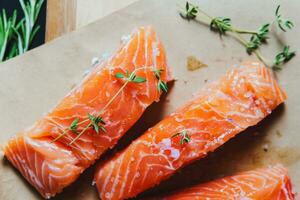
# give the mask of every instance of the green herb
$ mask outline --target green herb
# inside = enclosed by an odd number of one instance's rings
[[[186,2],[186,7],[185,5],[186,13],[182,14],[184,13],[180,13],[180,16],[183,18],[188,20],[188,21],[192,19],[195,19],[198,12],[197,9],[198,8],[192,5],[190,6],[189,2]]]
[[[289,20],[287,20],[281,17],[283,16],[279,13],[280,7],[280,5],[278,5],[275,12],[275,16],[278,27],[283,31],[286,32],[286,29],[292,29],[294,26],[293,22]]]
[[[159,79],[157,87],[159,92],[162,91],[167,92],[168,90],[168,86],[167,85],[164,81],[160,80]]]
[[[146,81],[146,79],[142,77],[136,77],[133,81],[133,82],[138,83],[142,83]]]
[[[266,41],[269,37],[268,38],[269,28],[270,24],[268,23],[263,25],[262,25],[257,33],[258,34],[253,34],[250,39],[250,42],[247,43],[246,48],[247,52],[250,54],[259,47],[262,43],[266,42]]]
[[[7,15],[4,8],[0,14],[0,62],[4,61],[16,56],[25,52],[29,49],[33,39],[38,31],[40,27],[35,25],[37,19],[40,12],[41,7],[45,0],[19,0],[24,16],[18,23],[17,20],[17,10],[14,11],[11,17],[7,17]]]
[[[125,76],[121,73],[116,73],[115,77],[118,78],[124,78]]]
[[[70,130],[74,132],[75,133],[77,133],[78,126],[79,118],[75,118],[71,124],[70,126]]]
[[[65,129],[63,133],[56,137],[52,142],[54,142],[58,140],[63,136],[69,131],[71,131],[76,134],[78,134],[78,130],[77,132],[79,119],[80,118],[75,118],[67,129]]]
[[[99,134],[99,128],[104,132],[106,132],[106,130],[104,126],[102,126],[106,124],[105,123],[102,118],[103,117],[98,116],[94,116],[90,114],[88,114],[88,118],[90,119],[91,123],[91,125],[89,126],[93,127],[97,134]]]
[[[121,73],[116,73],[115,77],[118,78],[124,79],[125,77],[129,82],[142,83],[146,81],[147,80],[143,77],[137,77],[135,72],[133,72],[129,74],[128,70],[126,70],[126,74],[125,75]]]
[[[284,46],[283,51],[279,53],[275,56],[275,60],[274,67],[273,65],[274,70],[280,70],[282,69],[282,65],[290,60],[296,55],[295,51],[291,52],[290,52],[289,48],[291,47],[288,46]]]
[[[156,78],[158,81],[157,88],[159,92],[163,91],[166,92],[168,91],[168,87],[166,83],[165,82],[161,80],[161,74],[163,70],[161,69],[156,69],[155,71],[154,69],[154,74]]]
[[[179,136],[181,136],[180,143],[182,145],[185,143],[189,143],[191,139],[189,133],[185,130],[182,131],[175,134],[170,138],[173,138]]]
[[[216,17],[212,19],[210,23],[210,29],[215,31],[219,32],[220,35],[223,35],[227,32],[225,31],[230,31],[231,29],[231,19],[229,18]]]
[[[12,39],[13,33],[12,27],[14,27],[16,22],[17,12],[15,11],[13,12],[13,16],[8,18],[6,12],[3,8],[2,13],[0,13],[0,62],[4,60],[5,58],[5,54],[7,50],[8,45],[10,40]]]
[[[35,26],[36,21],[42,5],[44,2],[44,0],[31,0],[29,1],[19,0],[21,6],[24,14],[24,18],[16,28],[14,28],[15,31],[17,35],[18,41],[18,48],[19,54],[21,54],[25,52],[29,49],[31,43],[34,37],[40,28],[40,26]]]
[[[155,69],[154,72],[155,76],[158,80],[162,77],[160,77],[163,70],[161,69]]]
[[[88,114],[87,118],[79,122],[78,118],[74,119],[69,128],[65,129],[60,135],[55,138],[52,142],[56,141],[62,137],[70,131],[76,132],[77,136],[68,144],[71,145],[78,139],[91,127],[95,130],[97,134],[98,134],[101,129],[104,132],[106,132],[105,126],[104,128],[105,123],[102,117],[103,113],[105,113],[106,109],[110,106],[127,85],[127,84],[131,82],[136,83],[142,83],[146,81],[146,79],[142,77],[138,77],[136,76],[136,72],[140,70],[144,70],[148,69],[152,71],[154,71],[155,76],[158,81],[157,83],[158,85],[164,83],[161,79],[160,76],[162,70],[153,68],[152,66],[147,67],[145,66],[146,67],[141,67],[137,68],[132,72],[130,74],[128,70],[126,70],[125,74],[120,73],[116,73],[115,76],[117,78],[124,79],[125,81],[118,91],[116,93],[100,111],[95,115]],[[77,131],[78,125],[86,123],[88,124],[79,132]]]
[[[268,60],[264,58],[258,48],[269,39],[268,35],[270,30],[270,23],[266,23],[261,26],[258,31],[252,31],[241,29],[235,28],[232,24],[230,18],[226,17],[213,17],[208,14],[199,8],[199,7],[187,2],[185,8],[181,9],[180,15],[185,19],[190,20],[196,20],[205,23],[209,25],[211,30],[218,32],[220,35],[224,35],[228,32],[232,36],[236,38],[245,48],[248,54],[254,53],[259,60],[263,62],[267,66],[273,69],[278,69],[278,65],[285,63],[291,59],[295,56],[295,52],[288,53],[290,52],[285,47],[285,50],[277,55],[272,65],[270,66]],[[277,24],[284,32],[287,28],[291,29],[294,25],[290,20],[284,20],[279,13],[280,6],[278,6],[275,13]],[[241,35],[245,35],[243,34],[250,35],[250,41],[248,41]],[[204,14],[201,19],[199,13]]]

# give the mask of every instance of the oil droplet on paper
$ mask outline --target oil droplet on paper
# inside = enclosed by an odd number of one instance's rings
[[[196,58],[197,57],[192,56],[188,56],[187,59],[187,68],[189,71],[193,71],[196,70],[200,68],[206,67],[209,66]]]

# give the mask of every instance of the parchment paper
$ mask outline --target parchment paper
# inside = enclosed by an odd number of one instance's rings
[[[153,25],[164,44],[168,55],[168,62],[177,80],[171,87],[170,92],[163,98],[161,102],[150,107],[137,124],[119,143],[116,149],[109,152],[102,160],[118,150],[123,148],[144,131],[191,98],[193,93],[198,91],[205,83],[214,80],[235,64],[243,60],[256,59],[248,56],[241,45],[229,37],[220,38],[218,34],[212,32],[205,26],[198,23],[185,21],[181,19],[176,11],[176,0],[143,0],[98,21],[77,31],[0,65],[0,143],[3,144],[15,133],[29,126],[58,102],[70,89],[73,85],[81,80],[84,73],[90,66],[92,58],[107,52],[112,52],[118,47],[121,36],[130,33],[135,27],[143,25]],[[206,158],[187,167],[177,174],[154,189],[146,192],[142,196],[154,195],[173,189],[180,188],[239,171],[251,169],[280,162],[288,168],[296,191],[300,192],[300,108],[299,104],[300,92],[300,69],[298,65],[300,56],[296,56],[277,76],[281,86],[285,89],[289,97],[284,106],[280,106],[273,114],[257,126],[242,133]],[[296,27],[284,35],[279,32],[279,36],[272,45],[268,45],[263,51],[265,55],[273,57],[275,53],[281,49],[281,41],[289,44],[300,53],[299,42],[300,19],[299,15],[300,3],[296,0],[285,1],[261,0],[246,1],[224,0],[200,0],[199,4],[205,10],[215,16],[229,16],[237,26],[256,30],[264,22],[268,22],[274,20],[274,12],[278,3],[282,4],[281,13],[289,18],[294,19]],[[27,200],[42,199],[39,195],[19,174],[5,159],[0,158],[0,200]],[[88,200],[97,199],[97,191],[91,184],[94,169],[92,167],[83,174],[81,178],[54,199]],[[186,69],[186,57],[191,55],[195,56],[209,66],[192,72]]]

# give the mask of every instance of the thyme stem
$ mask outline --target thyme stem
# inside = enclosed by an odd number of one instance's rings
[[[68,144],[71,145],[84,134],[87,129],[90,128],[90,127],[92,123],[93,122],[90,122],[76,137]]]
[[[185,8],[179,5],[178,6],[180,10],[180,16],[187,20],[195,20],[209,25],[211,29],[215,31],[220,33],[220,35],[224,35],[228,32],[240,42],[246,49],[248,54],[254,53],[256,57],[268,67],[274,70],[281,69],[281,65],[282,65],[290,60],[295,56],[295,52],[289,52],[289,46],[285,45],[282,51],[276,55],[274,63],[269,64],[267,59],[264,58],[258,48],[270,38],[268,36],[270,23],[263,24],[258,31],[244,30],[245,29],[234,28],[231,23],[231,19],[222,17],[213,17],[208,14],[197,6],[192,4],[187,1]],[[280,29],[285,32],[286,30],[285,28],[291,29],[295,25],[289,20],[284,20],[279,12],[280,4],[276,10],[275,14],[277,23]],[[251,35],[250,41],[246,41],[242,36],[244,34]],[[199,14],[203,14],[200,17]]]
[[[115,94],[101,110],[97,113],[96,117],[100,117],[113,102],[120,94],[129,83],[134,81],[131,79],[129,77]],[[77,126],[85,123],[89,121],[90,121],[78,134],[69,144],[70,145],[71,145],[84,134],[87,130],[87,129],[91,127],[92,123],[89,119],[89,118],[83,120],[82,121],[77,123]],[[54,142],[58,140],[65,135],[71,130],[69,126],[68,128],[64,129],[63,133],[56,137],[52,142]],[[148,69],[155,70],[157,69],[151,66],[147,66],[149,67],[143,67],[137,68],[130,74],[134,74],[140,70],[143,70]]]
[[[269,66],[269,64],[268,64],[266,59],[262,56],[261,52],[257,49],[253,51],[253,52],[261,62],[262,62],[267,66]],[[240,43],[246,47],[247,47],[247,41],[238,34],[234,34],[234,36]]]

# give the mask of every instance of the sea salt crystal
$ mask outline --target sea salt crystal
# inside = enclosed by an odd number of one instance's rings
[[[121,38],[121,43],[125,44],[126,43],[131,39],[131,36],[129,35],[123,35]]]
[[[171,150],[171,157],[175,159],[176,160],[179,158],[180,154],[179,150],[173,148],[169,149]]]
[[[91,63],[92,67],[93,66],[97,65],[100,61],[98,57],[93,57]]]

